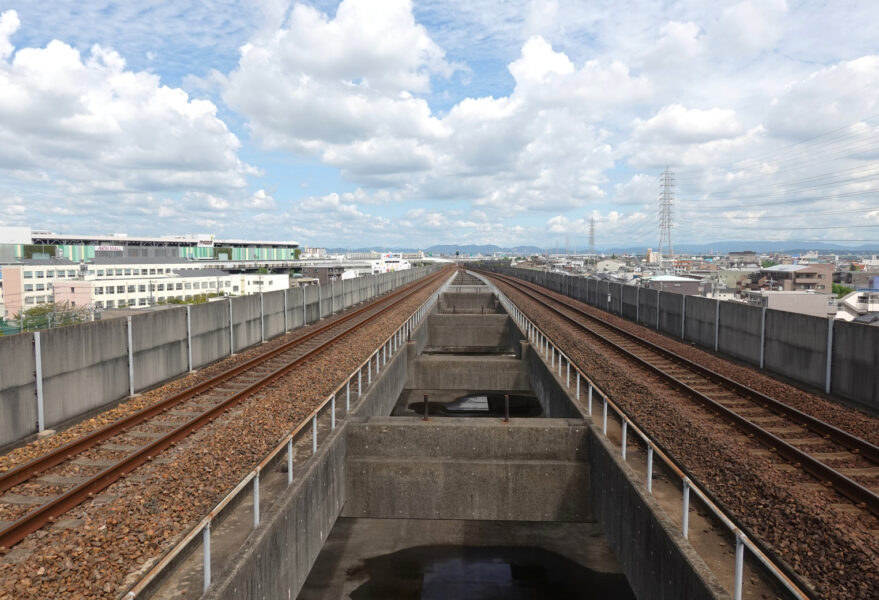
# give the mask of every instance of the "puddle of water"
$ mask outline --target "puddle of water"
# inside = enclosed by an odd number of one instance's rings
[[[503,392],[480,392],[460,397],[451,402],[428,402],[428,411],[430,415],[450,417],[503,417],[505,409],[504,404],[505,400]],[[542,413],[542,409],[536,397],[531,395],[510,394],[510,416],[522,418],[539,417]],[[423,414],[423,402],[413,402],[408,405],[409,410],[419,414]]]
[[[365,575],[369,579],[349,594],[352,600],[374,600],[390,598],[402,600],[445,600],[459,598],[474,600],[576,599],[583,600],[595,599],[634,600],[635,596],[623,575],[595,572],[555,553],[539,548],[505,547],[420,546],[365,560],[362,570],[349,572],[349,578],[361,579]]]

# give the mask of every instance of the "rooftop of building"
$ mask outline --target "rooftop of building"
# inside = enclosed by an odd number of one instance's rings
[[[184,270],[176,270],[172,272],[176,275],[183,277],[216,277],[229,275],[230,272],[219,269],[186,269]]]
[[[699,282],[700,280],[693,278],[682,277],[671,275],[659,275],[651,278],[647,281],[670,282]]]

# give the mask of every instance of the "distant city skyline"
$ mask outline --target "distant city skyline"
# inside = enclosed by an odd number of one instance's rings
[[[507,247],[570,239],[571,247],[588,248],[590,219],[594,219],[596,248],[655,247],[659,241],[659,176],[667,166],[674,174],[673,247],[748,239],[786,244],[791,240],[859,247],[879,246],[879,61],[873,32],[879,28],[879,7],[863,2],[740,1],[719,8],[703,2],[648,3],[524,1],[353,0],[292,3],[281,0],[182,0],[170,7],[95,0],[37,3],[11,0],[0,14],[0,224],[61,232],[161,235],[207,232],[228,238],[292,240],[319,247],[426,247],[455,239]]]

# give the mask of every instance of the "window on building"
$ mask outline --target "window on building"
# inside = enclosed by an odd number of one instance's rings
[[[127,287],[128,293],[134,293],[136,288],[136,286],[134,285],[128,285]]]
[[[142,293],[142,292],[146,292],[146,285],[144,284],[140,284],[138,287],[138,291]]]
[[[25,304],[34,304],[35,302],[34,297],[25,297]]]
[[[46,271],[46,277],[48,278],[52,278],[55,276],[55,272],[53,271]]]
[[[123,269],[115,269],[115,275],[120,276],[124,275],[123,274]],[[108,272],[109,274],[109,271]]]
[[[238,292],[239,290],[239,286],[234,286],[233,289],[234,292]]]
[[[96,287],[95,290],[95,295],[103,295],[104,291],[104,288],[102,287]]]
[[[207,289],[208,287],[208,281],[207,283],[206,281],[201,283],[201,288],[203,289]]]
[[[190,295],[186,295],[185,297],[185,301],[190,301],[192,298],[192,296]]]
[[[31,271],[24,271],[23,274],[23,278],[28,279],[34,278],[33,277],[33,272]]]
[[[95,308],[101,309],[102,307],[103,309],[103,302],[101,301],[95,301]]]
[[[38,278],[44,278],[45,274],[45,272],[43,271],[36,271],[35,273],[35,277]]]
[[[32,292],[34,289],[34,285],[32,284],[24,284],[24,291],[27,292]]]
[[[41,283],[37,283],[35,288],[37,292],[38,291],[45,291],[45,284]]]
[[[231,283],[230,281],[226,281],[225,283],[225,287],[231,287]],[[237,286],[236,289],[237,291]]]
[[[74,287],[70,287],[70,292],[73,293],[75,292],[75,288]]]
[[[75,278],[76,276],[76,271],[74,270],[68,270],[67,273],[67,277],[71,278]]]
[[[117,293],[119,293],[120,294],[125,292],[125,286],[117,286],[116,289]]]
[[[108,300],[106,303],[106,308],[114,308],[115,304],[115,301],[113,300]]]
[[[183,284],[178,282],[177,284],[176,282],[176,290],[182,290],[183,288]]]
[[[125,269],[124,271],[124,275],[129,276],[132,274],[132,270],[130,269]]]
[[[53,283],[50,282],[46,284],[46,289],[48,290],[52,290],[53,288]]]
[[[188,289],[192,289],[192,284],[188,282],[186,282],[185,285],[185,289],[190,290]]]
[[[102,277],[104,276],[104,270],[98,270],[97,272],[97,276]]]
[[[159,283],[157,286],[157,290],[160,291],[164,291],[165,287],[163,283]]]
[[[147,305],[147,299],[145,298],[140,298],[138,301],[138,305],[143,306]]]
[[[149,270],[149,274],[152,275],[156,273],[156,269],[152,268],[150,269]]]

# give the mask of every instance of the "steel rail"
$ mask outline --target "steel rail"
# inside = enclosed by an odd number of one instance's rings
[[[590,329],[572,317],[563,313],[527,290],[533,289],[529,283],[512,282],[505,276],[498,276],[499,278],[555,313],[596,337],[613,348],[671,382],[680,389],[687,392],[709,408],[732,422],[747,433],[751,434],[775,451],[822,482],[828,483],[840,493],[879,517],[879,495],[778,437],[666,372],[599,333]],[[548,298],[575,311],[580,311],[549,295],[543,294]],[[626,333],[626,337],[636,338],[633,334]],[[595,321],[600,321],[590,315],[585,315]]]
[[[0,494],[5,491],[66,460],[167,410],[194,397],[221,385],[231,379],[257,366],[291,350],[309,341],[335,327],[374,309],[394,295],[378,298],[373,302],[298,336],[278,347],[246,361],[214,377],[185,389],[167,398],[56,448],[19,466],[0,474]],[[395,292],[401,292],[409,286]]]
[[[307,360],[394,307],[414,293],[435,282],[445,271],[441,271],[420,281],[415,282],[385,297],[382,301],[393,300],[365,321],[357,323],[333,336],[305,354],[262,378],[161,437],[138,449],[115,464],[103,470],[84,482],[59,495],[0,530],[0,548],[8,548],[20,541],[27,535],[40,529],[56,517],[71,509],[113,483],[126,474],[199,429],[249,396],[276,381]],[[369,307],[376,308],[375,302]]]

